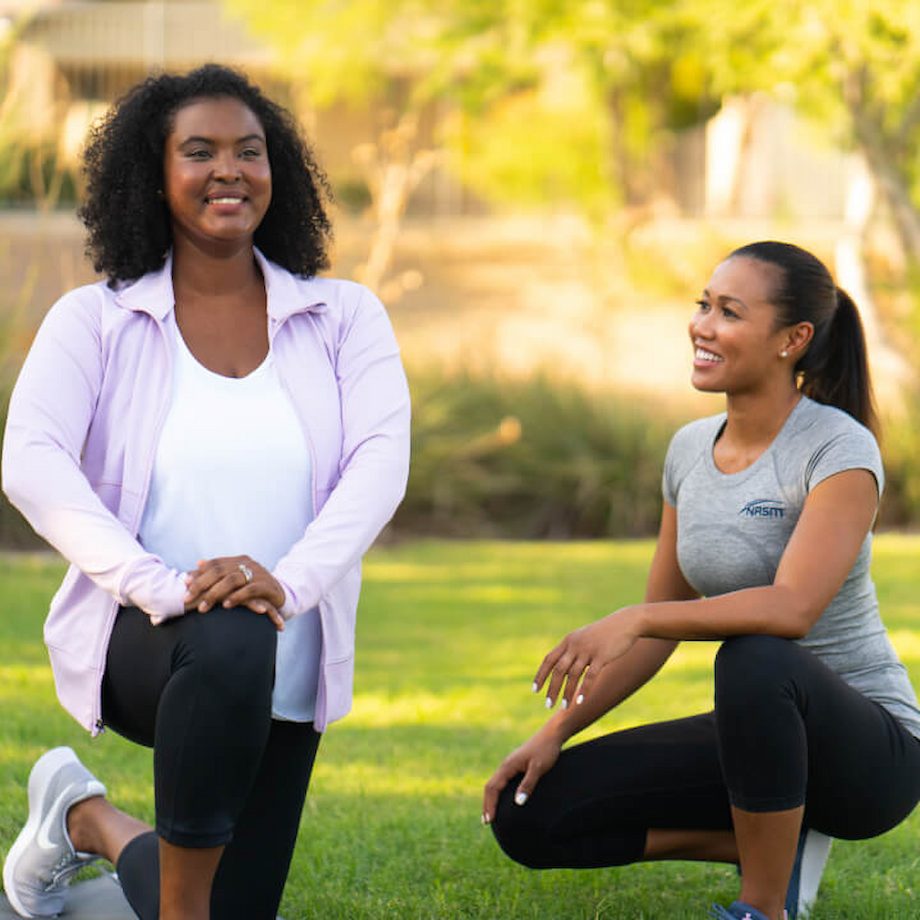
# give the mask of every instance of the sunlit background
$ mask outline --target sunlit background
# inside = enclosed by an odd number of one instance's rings
[[[119,94],[151,72],[188,69],[209,59],[238,65],[296,113],[319,153],[336,193],[334,275],[357,278],[377,290],[391,311],[412,383],[415,403],[414,473],[396,529],[453,536],[646,536],[656,525],[661,457],[673,426],[697,413],[719,411],[719,399],[692,394],[686,319],[714,264],[734,246],[760,237],[787,239],[817,251],[859,304],[869,338],[886,433],[884,445],[889,481],[882,520],[885,527],[909,527],[920,518],[920,438],[917,434],[916,332],[920,291],[920,5],[908,0],[757,0],[742,3],[713,0],[160,0],[0,0],[0,382],[7,391],[40,317],[63,290],[93,278],[73,211],[81,193],[80,148],[91,124]],[[28,543],[28,533],[4,507],[0,535],[8,546]]]
[[[653,545],[647,540],[537,542],[530,538],[648,537],[658,526],[661,460],[674,427],[693,416],[721,410],[720,398],[692,393],[686,323],[714,265],[736,245],[762,238],[785,239],[815,250],[858,302],[868,334],[883,419],[887,486],[881,527],[915,530],[920,520],[920,345],[920,4],[915,0],[183,0],[0,0],[0,407],[41,318],[61,292],[93,278],[74,211],[81,193],[80,150],[88,129],[112,101],[145,75],[215,60],[238,66],[296,113],[319,154],[336,192],[333,274],[362,280],[380,294],[393,317],[414,395],[413,462],[408,494],[389,536],[367,559],[359,626],[354,713],[324,739],[281,912],[291,920],[405,920],[419,918],[606,920],[702,916],[711,900],[731,900],[738,884],[734,866],[656,864],[598,871],[531,873],[505,859],[479,820],[482,784],[503,756],[541,723],[546,711],[529,690],[536,663],[563,632],[640,596]],[[153,816],[149,753],[109,733],[93,743],[57,705],[39,626],[64,568],[54,556],[0,554],[0,850],[9,845],[21,825],[25,776],[36,756],[50,745],[70,743],[106,782],[114,800],[145,819]],[[814,919],[917,917],[919,814],[877,841],[835,844]],[[590,734],[709,707],[713,644],[683,646],[656,680],[589,730]],[[899,653],[920,687],[916,536],[885,533],[877,542],[874,568],[883,614]],[[35,537],[0,499],[0,548],[36,548]]]

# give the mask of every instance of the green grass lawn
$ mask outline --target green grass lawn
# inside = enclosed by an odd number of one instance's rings
[[[542,722],[545,712],[529,684],[541,656],[566,630],[640,597],[651,543],[450,543],[430,541],[376,549],[367,559],[360,615],[356,696],[353,714],[330,729],[321,747],[282,911],[286,918],[501,918],[703,918],[711,900],[731,901],[738,884],[733,868],[675,862],[604,870],[532,872],[505,859],[479,817],[481,786],[499,760]],[[24,782],[33,759],[48,746],[70,743],[107,784],[114,802],[148,820],[152,819],[151,754],[109,733],[94,742],[58,707],[41,638],[41,619],[63,568],[47,558],[0,559],[0,849],[5,853],[24,818]],[[920,917],[920,812],[890,834],[864,843],[835,842],[814,919]],[[920,687],[920,538],[884,535],[876,543],[875,573],[885,617],[898,649]],[[693,713],[709,707],[713,645],[686,643],[651,685],[595,727],[597,733],[650,720]]]

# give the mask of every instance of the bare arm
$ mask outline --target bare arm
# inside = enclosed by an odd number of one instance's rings
[[[806,635],[843,584],[854,563],[873,520],[879,500],[875,479],[868,470],[856,469],[835,474],[818,485],[806,499],[800,519],[781,558],[773,584],[695,600],[648,601],[619,610],[566,636],[545,658],[535,677],[539,687],[549,678],[547,695],[554,703],[563,687],[566,703],[602,690],[609,679],[603,674],[616,659],[618,671],[624,656],[643,640],[718,639],[733,635],[765,634],[794,639]]]
[[[537,733],[504,760],[486,785],[483,803],[483,818],[487,823],[494,815],[498,796],[513,776],[522,772],[526,775],[518,786],[517,795],[529,796],[542,775],[552,766],[566,740],[592,723],[631,695],[658,672],[678,644],[672,639],[651,637],[639,640],[622,661],[622,666],[606,669],[598,681],[590,698],[581,705],[558,710]],[[655,553],[651,565],[646,587],[645,602],[651,602],[694,598],[696,594],[684,578],[677,563],[676,548],[676,513],[673,507],[665,504]]]

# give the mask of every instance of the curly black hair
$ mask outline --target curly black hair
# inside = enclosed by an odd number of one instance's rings
[[[242,73],[222,65],[207,64],[184,75],[164,74],[150,77],[132,88],[92,130],[83,156],[88,191],[78,214],[88,231],[86,251],[96,271],[107,275],[110,286],[137,278],[162,266],[173,239],[170,216],[162,196],[164,147],[177,110],[194,99],[231,97],[239,100],[257,116],[265,132],[273,189],[270,205],[254,236],[255,245],[270,259],[293,273],[309,277],[328,266],[327,248],[333,232],[324,205],[332,198],[328,181],[291,114],[262,94]]]

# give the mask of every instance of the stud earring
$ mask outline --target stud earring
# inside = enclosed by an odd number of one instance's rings
[[[780,353],[780,358],[784,358],[788,357],[788,351],[784,349]]]

